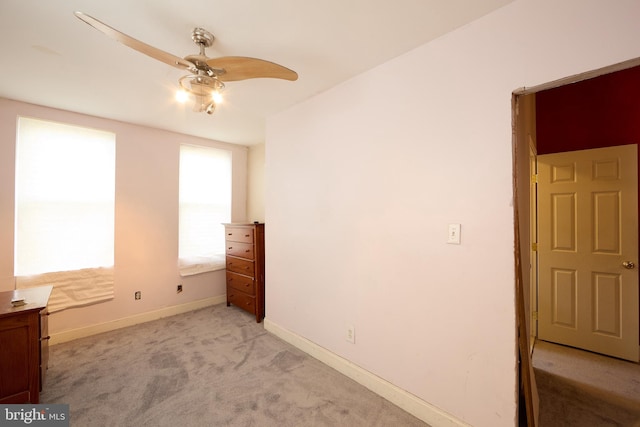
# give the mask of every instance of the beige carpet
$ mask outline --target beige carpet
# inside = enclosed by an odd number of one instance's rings
[[[426,426],[426,424],[348,378],[267,332],[252,316],[236,308],[219,305],[58,345],[51,347],[48,376],[41,398],[41,403],[64,403],[70,405],[71,426],[85,427],[98,426],[267,426]]]
[[[534,351],[533,363],[540,400],[540,427],[640,427],[640,365],[638,364],[564,346],[537,340]]]

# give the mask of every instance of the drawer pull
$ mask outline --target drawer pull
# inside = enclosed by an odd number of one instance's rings
[[[231,236],[233,235],[233,233],[229,233],[226,235]]]
[[[228,247],[229,250],[233,249],[231,248],[233,247]]]
[[[246,303],[247,306],[251,305],[251,302],[249,301],[247,302]]]
[[[250,237],[250,234],[245,234],[245,237]]]
[[[43,337],[42,336],[41,341],[49,340],[51,337],[49,336],[45,336],[47,337]]]
[[[248,249],[244,251],[247,253],[251,251]]]

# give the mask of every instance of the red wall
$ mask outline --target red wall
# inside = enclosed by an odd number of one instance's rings
[[[537,149],[538,154],[544,154],[635,143],[640,144],[640,67],[636,67],[553,89],[543,91],[536,93]]]

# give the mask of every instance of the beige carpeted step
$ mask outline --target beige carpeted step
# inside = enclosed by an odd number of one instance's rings
[[[540,427],[578,426],[582,427],[619,426],[640,426],[640,365],[625,361],[542,341],[537,341],[533,356],[533,363],[540,400]]]

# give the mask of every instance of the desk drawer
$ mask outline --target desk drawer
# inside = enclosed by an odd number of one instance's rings
[[[46,308],[40,312],[40,391],[42,391],[45,381],[46,376],[46,372],[48,368],[49,352],[49,343],[50,337],[48,331],[48,318],[49,314]]]

